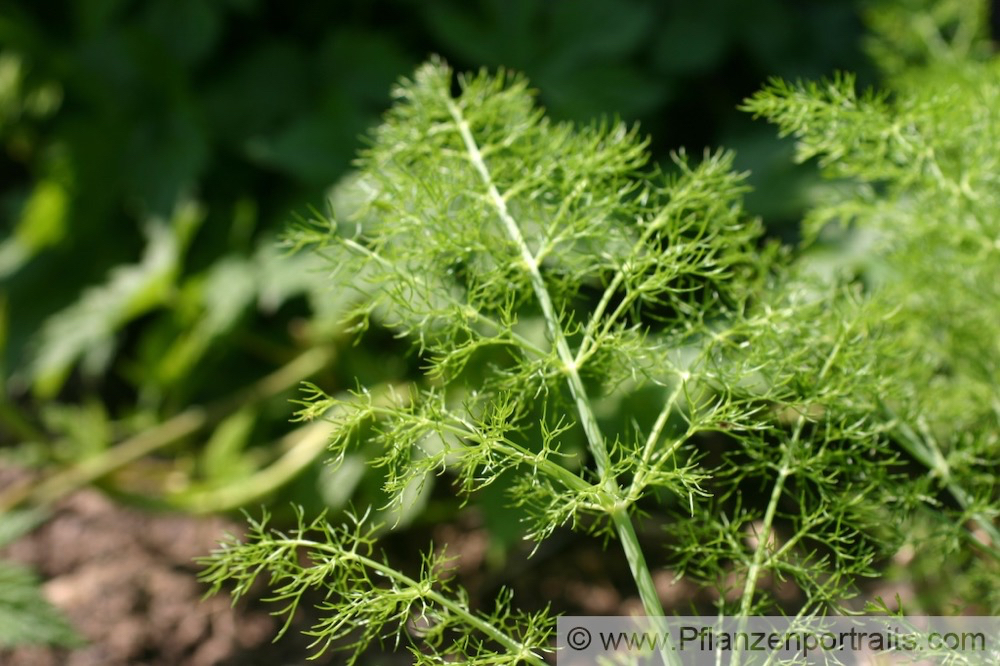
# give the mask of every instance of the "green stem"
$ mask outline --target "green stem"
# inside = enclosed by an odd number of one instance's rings
[[[631,498],[637,496],[644,486],[648,471],[648,467],[656,446],[670,416],[685,386],[686,376],[678,377],[678,383],[674,390],[667,399],[647,437],[641,456],[641,462],[637,467],[637,471],[630,486],[627,496]],[[674,445],[668,449],[664,456],[669,456],[678,447]],[[678,439],[677,443],[683,440]]]
[[[291,442],[291,448],[271,464],[233,484],[207,490],[183,491],[167,499],[171,505],[195,513],[215,513],[236,509],[252,503],[275,491],[297,476],[320,456],[327,447],[332,426],[324,421],[300,427],[284,437],[282,444],[283,450]]]
[[[611,461],[606,444],[578,371],[576,360],[565,338],[552,300],[536,259],[521,232],[519,225],[508,210],[505,199],[498,190],[469,126],[457,104],[449,98],[446,103],[462,139],[471,163],[478,173],[487,189],[488,195],[508,234],[517,247],[530,279],[534,293],[542,312],[568,384],[604,490],[610,498],[615,498],[615,504],[608,509],[620,540],[645,611],[651,617],[663,616],[664,612],[627,509],[620,504],[621,490],[611,474]],[[667,646],[665,657],[671,666],[680,663],[672,646]]]
[[[531,451],[508,439],[489,442],[489,446],[521,464],[537,467],[549,476],[559,481],[566,487],[579,492],[585,492],[592,489],[591,485],[581,477],[564,467],[535,452]],[[458,440],[471,440],[481,444],[487,443],[477,433],[475,427],[456,416],[448,414],[458,425],[445,422],[435,422],[432,427],[455,436]],[[373,405],[372,413],[391,417],[397,414],[394,409]],[[462,445],[460,441],[456,444]]]
[[[334,428],[331,422],[333,416],[328,412],[321,421],[300,427],[285,435],[276,446],[285,453],[267,466],[233,484],[207,490],[183,491],[168,499],[171,504],[196,513],[214,513],[231,510],[246,506],[275,491],[297,476],[327,449],[330,435]],[[379,385],[370,390],[373,405],[389,402],[395,390],[387,385]]]
[[[952,480],[949,465],[940,450],[931,438],[918,435],[910,425],[898,418],[890,407],[880,401],[881,408],[888,418],[896,422],[898,436],[894,439],[900,447],[927,468],[929,472],[940,477],[946,489],[965,512],[973,500],[964,489]],[[972,535],[965,532],[972,543],[982,547],[982,549],[996,559],[1000,560],[1000,533],[989,518],[978,512],[973,512],[972,519],[990,539],[990,544],[982,544]]]
[[[566,487],[578,491],[587,491],[591,489],[591,485],[578,475],[543,456],[537,454],[508,439],[505,439],[491,444],[498,451],[522,464],[534,466],[540,469],[549,476],[558,480]],[[461,438],[476,438],[475,432],[445,424],[442,428]]]
[[[487,188],[489,196],[507,232],[519,250],[558,356],[560,360],[581,419],[581,423],[587,438],[602,480],[606,480],[611,465],[609,456],[604,440],[590,406],[571,351],[560,326],[557,314],[538,264],[521,232],[518,224],[509,212],[504,199],[500,194],[484,161],[478,146],[465,119],[456,104],[449,100],[448,107],[462,137],[472,164],[479,174]]]
[[[785,448],[778,470],[778,476],[773,487],[763,519],[761,528],[757,536],[758,541],[753,554],[745,582],[738,614],[739,622],[737,632],[743,632],[752,607],[753,596],[763,569],[765,558],[772,533],[774,520],[779,502],[785,486],[785,482],[791,473],[791,459],[805,423],[805,416],[799,416],[791,439]],[[742,659],[742,651],[736,650],[730,662],[730,666],[740,666]]]
[[[498,322],[475,309],[453,301],[453,304],[460,308],[462,315],[469,317],[503,335],[509,335],[511,339],[525,349],[529,350],[540,358],[546,356],[545,352],[532,342],[515,332],[507,329]],[[421,278],[411,273],[404,273],[397,271],[392,263],[373,250],[351,239],[343,239],[342,244],[350,251],[365,256],[383,267],[396,272],[401,278],[417,280]]]
[[[778,473],[763,519],[761,528],[757,536],[758,542],[754,552],[745,582],[738,617],[743,618],[749,617],[753,596],[761,573],[768,545],[771,539],[771,532],[778,504],[784,489],[784,484],[790,473],[790,459],[791,445],[786,450],[780,465]]]
[[[486,635],[514,654],[536,666],[546,666],[546,662],[523,644],[498,629],[491,623],[477,616],[448,597],[403,574],[384,563],[336,546],[302,539],[282,539],[274,542],[277,546],[302,547],[331,554],[343,560],[353,560],[388,579],[393,580],[410,589],[419,590],[428,598],[462,619],[465,623]]]
[[[225,417],[244,405],[255,403],[289,389],[326,366],[333,357],[332,349],[317,347],[308,350],[281,368],[227,399],[206,407],[198,406],[190,407],[153,428],[140,433],[101,453],[29,486],[19,486],[0,495],[0,514],[26,502],[41,505],[49,504],[68,494],[105,476],[112,472],[184,437],[193,434],[208,424]]]

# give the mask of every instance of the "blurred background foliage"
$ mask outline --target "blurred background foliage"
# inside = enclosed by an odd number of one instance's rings
[[[736,148],[739,167],[752,170],[749,210],[765,217],[773,233],[789,237],[815,182],[810,170],[792,167],[790,145],[775,139],[773,129],[734,110],[771,75],[817,78],[841,70],[859,71],[861,83],[873,82],[861,48],[860,4],[839,0],[666,2],[650,0],[343,0],[286,4],[256,0],[28,0],[0,3],[0,212],[5,230],[0,238],[0,465],[36,470],[33,476],[0,489],[0,509],[49,501],[92,481],[131,501],[204,512],[290,499],[313,509],[343,506],[356,493],[378,494],[378,479],[367,480],[351,459],[333,475],[320,466],[325,438],[322,426],[289,426],[299,382],[308,378],[330,392],[405,378],[420,366],[389,334],[371,334],[357,347],[340,332],[338,314],[351,293],[334,293],[314,257],[285,254],[276,241],[295,213],[349,204],[350,189],[333,187],[346,175],[364,132],[388,105],[390,85],[435,52],[460,70],[502,66],[526,72],[552,117],[582,121],[608,114],[639,122],[660,162],[677,147],[699,155],[706,146]]]

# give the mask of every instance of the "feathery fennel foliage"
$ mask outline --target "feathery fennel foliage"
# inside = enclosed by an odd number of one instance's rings
[[[925,14],[885,10],[878,15],[880,22],[901,26],[916,23],[910,42],[891,32],[880,42],[922,65],[906,69],[881,49],[892,87],[883,95],[856,95],[851,77],[839,77],[823,86],[776,82],[747,102],[746,109],[777,124],[782,133],[797,136],[800,158],[818,157],[829,177],[839,180],[837,189],[806,220],[808,232],[817,236],[834,221],[844,233],[866,233],[874,248],[861,260],[842,266],[868,283],[870,307],[893,313],[888,329],[895,356],[877,358],[876,371],[894,381],[897,395],[879,397],[879,407],[895,445],[928,471],[916,482],[929,497],[931,530],[919,550],[952,569],[963,539],[993,555],[989,577],[995,580],[1000,534],[994,525],[1000,510],[996,486],[1000,445],[1000,190],[1000,60],[986,56],[980,3],[941,3]],[[999,590],[994,582],[979,590],[988,594],[980,603],[995,613]],[[904,530],[925,531],[916,523],[907,522]]]
[[[680,154],[673,177],[648,164],[645,143],[633,128],[609,122],[579,127],[547,121],[521,77],[504,72],[458,77],[434,60],[392,91],[396,102],[358,162],[363,207],[348,219],[319,220],[297,231],[296,242],[328,256],[353,286],[362,283],[351,318],[360,333],[375,322],[411,341],[424,364],[423,379],[378,400],[365,386],[343,399],[311,387],[300,418],[332,418],[335,459],[364,437],[379,443],[388,493],[398,501],[430,475],[445,475],[468,497],[505,475],[516,479],[510,501],[524,510],[527,537],[541,542],[560,526],[613,537],[623,550],[647,614],[663,614],[635,528],[650,513],[668,517],[666,539],[675,567],[718,590],[719,613],[743,616],[793,605],[799,615],[857,609],[858,583],[906,541],[964,557],[994,574],[996,562],[963,547],[979,539],[996,552],[997,373],[1000,295],[996,136],[1000,93],[995,62],[948,72],[949,88],[900,88],[892,96],[858,96],[846,75],[821,86],[775,82],[746,105],[798,137],[801,158],[820,156],[839,189],[810,219],[815,238],[831,219],[878,232],[877,249],[832,276],[818,275],[815,262],[791,266],[739,207],[745,184],[726,153],[708,154],[696,165]],[[233,581],[237,597],[264,575],[288,617],[309,588],[324,597],[314,633],[318,650],[347,643],[353,662],[372,643],[408,646],[418,663],[544,663],[555,619],[548,613],[519,614],[508,592],[490,609],[477,609],[448,581],[442,561],[428,556],[418,577],[404,576],[379,554],[372,525],[361,517],[339,526],[301,519],[287,535],[254,520],[245,540],[231,539],[210,557],[204,577],[216,590]],[[641,389],[659,395],[659,412],[631,415],[628,429],[603,416]]]

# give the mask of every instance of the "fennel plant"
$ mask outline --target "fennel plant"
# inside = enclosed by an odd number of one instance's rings
[[[635,129],[611,121],[579,126],[548,121],[522,77],[504,71],[457,77],[436,59],[392,90],[395,103],[359,158],[354,214],[319,218],[295,231],[294,242],[329,257],[341,287],[358,289],[350,320],[359,332],[378,324],[410,342],[423,365],[423,378],[400,388],[360,387],[350,395],[330,396],[311,386],[300,417],[331,420],[333,457],[340,460],[359,439],[378,442],[388,496],[401,503],[432,474],[444,476],[468,498],[502,477],[515,479],[509,501],[523,510],[526,538],[540,543],[561,526],[609,538],[623,551],[647,615],[665,614],[635,530],[651,514],[664,521],[672,566],[717,591],[718,613],[743,617],[787,608],[788,588],[800,616],[865,609],[860,580],[877,575],[904,545],[979,584],[980,608],[999,609],[996,462],[1000,457],[1000,213],[1000,62],[970,57],[967,43],[946,44],[916,68],[889,72],[889,94],[859,94],[846,74],[820,84],[772,83],[745,106],[797,137],[801,159],[817,157],[832,182],[807,220],[808,250],[795,254],[763,239],[761,226],[740,208],[745,185],[727,153],[708,153],[698,162],[679,154],[669,175],[649,163],[645,141]],[[556,620],[548,610],[521,612],[512,591],[501,594],[494,608],[473,608],[440,557],[428,553],[418,576],[403,575],[379,552],[376,528],[362,511],[346,520],[307,519],[289,532],[272,531],[265,515],[206,559],[205,581],[243,596],[262,575],[289,621],[304,594],[318,589],[323,598],[313,633],[317,650],[346,647],[352,664],[374,643],[408,648],[416,663],[543,664]],[[614,419],[638,392],[656,395],[658,411]]]

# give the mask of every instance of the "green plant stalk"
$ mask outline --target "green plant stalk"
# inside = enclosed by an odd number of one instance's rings
[[[277,490],[299,474],[328,449],[330,435],[334,428],[328,415],[324,420],[306,425],[296,429],[281,439],[280,448],[286,452],[266,467],[235,483],[219,488],[180,494],[170,500],[173,505],[198,513],[210,513],[238,509],[258,500]],[[371,390],[373,404],[388,403],[394,391],[387,385],[379,385]],[[397,386],[396,393],[400,392]]]
[[[282,438],[282,448],[287,449],[285,453],[268,466],[232,484],[217,488],[186,493],[182,492],[168,500],[173,505],[191,512],[204,514],[237,509],[258,500],[275,491],[295,477],[318,458],[326,450],[331,427],[326,421],[300,427]]]
[[[553,478],[557,479],[567,487],[579,491],[589,490],[591,486],[578,475],[544,457],[541,457],[509,439],[505,439],[490,443],[496,450],[524,464],[535,466]],[[474,428],[463,422],[464,428],[445,423],[435,423],[435,426],[443,432],[447,432],[455,436],[460,440],[474,438]],[[391,410],[387,409],[375,408],[373,413],[391,414]]]
[[[639,470],[634,476],[627,493],[628,498],[637,497],[640,493],[647,476],[648,464],[653,454],[656,445],[677,402],[685,386],[685,379],[682,377],[673,391],[667,399],[649,433],[643,448]],[[675,440],[668,449],[667,455],[672,455],[684,440],[683,436]]]
[[[932,473],[940,477],[945,487],[962,509],[967,511],[972,500],[966,491],[952,480],[948,464],[935,444],[928,438],[921,438],[910,425],[900,420],[888,406],[883,403],[882,408],[886,415],[897,423],[899,436],[895,439],[899,445]],[[972,514],[972,519],[990,539],[990,544],[983,544],[971,534],[966,533],[971,542],[979,546],[994,558],[1000,560],[1000,533],[989,518],[977,512]]]
[[[743,588],[738,615],[738,631],[743,633],[751,610],[753,598],[762,570],[768,545],[770,541],[777,507],[784,489],[785,482],[791,472],[790,464],[793,450],[798,441],[805,421],[804,417],[799,416],[792,438],[785,450],[778,470],[778,474],[766,507],[760,531],[757,537],[758,541],[754,551]],[[742,650],[737,647],[732,656],[729,666],[740,666],[742,659]]]
[[[536,666],[546,666],[546,662],[524,645],[513,638],[464,608],[448,597],[428,587],[383,563],[355,552],[339,548],[335,546],[303,539],[276,539],[273,543],[277,546],[284,546],[292,548],[302,547],[317,551],[329,553],[345,560],[353,560],[390,580],[395,581],[410,589],[421,590],[427,597],[461,618],[464,622],[480,631],[517,656]]]
[[[753,597],[762,571],[769,543],[772,536],[773,526],[778,504],[784,491],[785,483],[792,471],[791,465],[793,454],[799,442],[806,420],[804,409],[798,416],[790,439],[784,450],[778,470],[778,476],[772,489],[762,522],[762,527],[757,537],[758,541],[754,551],[742,594],[738,616],[740,625],[739,630],[743,631],[751,610]],[[834,344],[817,377],[820,381],[826,376],[838,356],[849,329],[845,329],[841,334],[841,338]],[[742,660],[742,651],[736,650],[731,661],[731,666],[739,666]]]
[[[508,234],[517,247],[529,275],[535,296],[538,301],[569,386],[591,454],[594,458],[602,486],[612,504],[608,511],[621,543],[645,611],[651,617],[663,617],[664,611],[626,506],[621,501],[622,492],[617,483],[609,474],[611,462],[605,441],[579,374],[576,360],[561,329],[551,298],[535,257],[528,246],[517,222],[510,213],[504,199],[499,192],[469,126],[457,104],[449,98],[447,106],[461,136],[471,163],[478,173]],[[672,644],[665,647],[664,655],[669,665],[680,665]]]
[[[378,253],[351,239],[343,239],[344,246],[351,251],[367,257],[383,266],[391,269],[393,265]],[[496,331],[502,330],[497,322],[471,307],[467,307],[462,310],[464,316],[469,317],[479,323],[483,324]],[[510,332],[511,338],[523,347],[540,357],[545,356],[545,352],[532,342],[515,332]]]
[[[790,464],[791,454],[801,430],[801,417],[792,440],[785,450],[778,472],[778,476],[774,484],[764,515],[760,532],[757,536],[758,541],[753,554],[741,597],[739,615],[740,619],[749,617],[752,604],[753,595],[760,577],[766,553],[767,546],[771,539],[771,533],[776,512],[784,487],[785,482],[791,472]]]
[[[325,347],[314,347],[301,354],[284,366],[230,397],[207,407],[199,406],[190,407],[153,428],[140,433],[98,455],[52,475],[35,484],[16,487],[0,495],[0,513],[4,513],[26,502],[38,505],[49,504],[82,487],[94,482],[116,470],[201,429],[207,425],[226,416],[242,406],[258,402],[295,386],[327,365],[333,358],[333,350]]]
[[[603,317],[615,294],[625,280],[625,268],[621,267],[617,270],[605,289],[585,329],[575,360],[577,366],[581,365],[596,349],[596,341],[599,336],[598,331],[600,319]],[[660,219],[659,215],[655,220],[650,222],[633,245],[632,254],[645,247],[652,238],[659,227],[658,223]],[[625,298],[615,307],[599,334],[605,334],[626,309],[633,303],[633,299]]]

